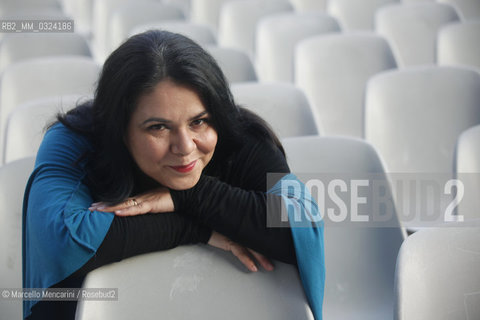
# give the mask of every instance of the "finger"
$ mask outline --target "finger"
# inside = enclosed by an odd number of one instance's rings
[[[272,271],[274,268],[273,264],[271,262],[268,258],[261,254],[253,250],[248,248],[248,250],[255,258],[265,270],[270,271]]]
[[[145,214],[151,212],[151,207],[148,201],[140,203],[137,203],[137,205],[131,206],[124,208],[116,210],[114,210],[115,215],[120,216],[132,216],[136,215]]]
[[[236,244],[232,244],[231,249],[231,251],[240,261],[243,264],[247,267],[247,269],[253,272],[257,272],[258,270],[256,266],[247,249],[241,246]]]

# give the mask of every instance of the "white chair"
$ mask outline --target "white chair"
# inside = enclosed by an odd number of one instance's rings
[[[476,21],[449,24],[440,29],[437,40],[437,63],[440,65],[461,65],[475,67],[480,71],[480,20]]]
[[[385,72],[371,78],[367,85],[365,108],[365,136],[377,149],[384,160],[395,190],[397,210],[405,226],[412,230],[416,230],[453,219],[451,190],[453,186],[447,181],[453,178],[454,164],[454,150],[457,138],[466,129],[480,123],[480,74],[470,69],[450,67],[423,66]]]
[[[46,56],[77,55],[91,57],[91,53],[86,39],[82,36],[76,33],[22,33],[20,34],[6,34],[2,40],[0,47],[0,73],[8,66],[13,63],[31,58]]]
[[[141,33],[145,31],[153,29],[166,30],[172,32],[181,34],[193,40],[199,44],[203,46],[214,45],[216,44],[216,39],[214,34],[209,26],[197,23],[190,22],[183,20],[171,20],[167,21],[159,22],[154,22],[146,24],[139,25],[131,30],[130,35]]]
[[[190,19],[191,5],[191,0],[162,0],[162,3],[175,6],[181,10],[185,18],[185,19],[189,20]]]
[[[363,137],[363,109],[365,85],[369,77],[382,71],[396,67],[395,59],[386,40],[379,36],[368,33],[352,34],[324,35],[312,37],[302,41],[296,46],[295,61],[295,82],[307,95],[323,132],[327,135],[345,135],[357,137]]]
[[[457,212],[459,215],[463,216],[465,220],[480,219],[480,199],[478,196],[480,193],[480,124],[464,131],[459,137],[456,144],[455,157],[455,168],[456,174],[455,178],[460,180],[464,185],[464,193],[462,199],[458,205]]]
[[[92,49],[96,61],[102,64],[110,52],[109,41],[110,34],[109,27],[112,12],[123,4],[127,3],[130,0],[95,0],[93,4],[92,23]]]
[[[238,49],[228,48],[217,46],[207,46],[206,49],[213,57],[217,61],[225,76],[230,83],[241,82],[257,81],[257,76],[252,62],[249,56],[243,51]]]
[[[281,83],[274,84],[252,83],[238,83],[232,85],[231,89],[237,104],[241,105],[253,111],[269,123],[273,130],[280,138],[296,136],[313,135],[318,135],[318,131],[311,108],[303,92],[299,89],[291,84]]]
[[[94,0],[62,0],[62,5],[63,11],[74,19],[75,23],[75,32],[79,33],[90,39],[92,35],[93,11]]]
[[[61,8],[57,0],[41,0],[37,1],[33,0],[3,0],[0,4],[0,17],[4,18],[10,16],[14,15],[15,16],[27,14],[40,14],[38,15],[53,13],[61,14]]]
[[[218,36],[218,41],[219,45],[244,50],[253,59],[255,50],[254,46],[256,29],[257,23],[261,18],[270,14],[294,10],[288,0],[243,0],[241,1],[230,1],[223,4],[220,12]]]
[[[321,12],[325,12],[326,10],[328,0],[290,0],[296,12],[310,12],[314,11]]]
[[[185,19],[182,10],[175,6],[149,0],[133,0],[122,4],[112,11],[108,25],[108,32],[109,53],[117,48],[122,42],[128,38],[133,28],[139,25],[151,22],[157,22],[163,20],[168,20]]]
[[[435,45],[438,30],[444,25],[454,22],[459,21],[459,17],[455,9],[451,5],[433,2],[421,2],[409,4],[395,4],[382,7],[376,12],[375,19],[375,29],[377,33],[386,37],[390,43],[399,67],[404,67],[425,64],[435,64]]]
[[[44,57],[17,63],[7,68],[2,75],[0,86],[0,128],[1,158],[3,161],[3,153],[6,125],[9,114],[17,107],[27,101],[43,97],[54,96],[61,96],[74,94],[87,95],[92,95],[100,70],[99,66],[91,58],[81,57]]]
[[[34,158],[25,158],[0,167],[0,203],[1,203],[0,216],[0,284],[2,288],[22,288],[22,214],[23,196],[27,180],[34,167]],[[3,297],[0,301],[0,306],[2,319],[23,319],[22,304],[22,299],[14,299],[10,300]]]
[[[441,227],[422,230],[408,237],[401,247],[397,262],[396,279],[396,287],[395,320],[440,320],[463,319],[480,319],[480,279],[478,271],[480,267],[480,219],[467,223],[454,223],[445,225]]]
[[[401,0],[365,0],[361,1],[339,0],[329,0],[327,4],[327,12],[338,20],[343,31],[356,31],[360,30],[367,31],[374,31],[374,16],[377,9],[387,4],[397,3]]]
[[[390,189],[380,160],[374,148],[369,144],[359,139],[343,137],[296,137],[282,140],[291,170],[308,186],[310,181],[315,186],[323,185],[324,189],[312,187],[312,195],[318,194],[319,211],[323,212],[325,225],[324,233],[326,273],[325,294],[323,311],[324,319],[390,319],[393,313],[395,260],[404,237],[392,204],[383,212],[388,218],[381,222],[375,216],[380,213],[375,210],[375,195],[370,191],[374,189],[373,180],[384,186],[385,196],[391,199]],[[372,179],[370,187],[363,187],[365,203],[373,205],[363,213],[371,222],[361,223],[353,222],[354,191],[352,184],[359,180]],[[349,216],[344,219],[335,220],[327,210],[339,210],[340,196]],[[337,200],[331,195],[331,185],[343,181],[348,189],[336,190]]]
[[[296,268],[279,262],[275,262],[275,271],[269,272],[248,273],[233,256],[220,250],[202,245],[179,246],[170,250],[142,255],[101,267],[89,273],[83,284],[83,288],[118,288],[118,301],[80,300],[77,307],[76,320],[105,319],[154,319],[159,317],[178,320],[197,319],[219,320],[224,319],[255,319],[288,320],[295,319],[304,320],[313,318],[307,304]]]
[[[447,3],[452,5],[455,6],[463,20],[468,21],[474,21],[480,19],[480,2],[477,0],[437,0],[438,2]]]
[[[6,127],[4,153],[4,163],[8,163],[18,159],[35,155],[41,142],[47,126],[54,122],[56,115],[60,112],[66,112],[83,101],[87,100],[87,97],[79,95],[67,95],[69,96],[50,97],[31,100],[19,106],[12,111],[8,119]]]
[[[318,12],[309,12],[301,13],[290,12],[286,13],[273,14],[261,19],[258,23],[256,34],[256,68],[260,81],[272,81],[289,82],[293,83],[294,77],[294,50],[295,46],[299,41],[308,37],[325,33],[341,32],[336,19],[324,13]]]
[[[191,0],[191,5],[190,20],[193,22],[207,25],[211,27],[215,35],[217,35],[219,23],[219,18],[222,5],[228,1],[233,1],[231,0]]]

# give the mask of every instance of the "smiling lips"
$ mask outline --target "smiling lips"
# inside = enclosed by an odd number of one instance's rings
[[[193,170],[196,164],[197,160],[194,161],[184,166],[169,166],[173,169],[178,172],[183,173],[187,173]]]

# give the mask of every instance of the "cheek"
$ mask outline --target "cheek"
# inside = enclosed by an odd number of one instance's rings
[[[203,133],[200,137],[199,142],[199,146],[198,146],[200,150],[201,151],[206,154],[213,153],[217,144],[218,136],[216,132],[213,128],[209,128],[208,130]]]
[[[147,164],[153,162],[159,162],[164,158],[167,153],[168,149],[167,144],[154,138],[150,136],[144,136],[138,137],[137,135],[136,139],[131,140],[129,149],[133,158],[134,158],[137,164],[142,168],[142,164]]]

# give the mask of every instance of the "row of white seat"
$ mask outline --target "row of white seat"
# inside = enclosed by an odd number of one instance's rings
[[[452,312],[458,318],[476,319],[480,315],[475,305],[480,284],[478,275],[479,259],[478,223],[473,220],[465,224],[455,224],[456,228],[445,228],[422,230],[406,239],[399,221],[393,213],[389,221],[382,221],[379,225],[367,227],[355,224],[351,217],[341,221],[333,221],[325,216],[325,244],[326,280],[324,310],[324,318],[380,319],[391,318],[406,320],[421,319],[451,319]],[[81,301],[78,307],[77,319],[90,319],[101,313],[103,319],[127,319],[142,310],[142,318],[151,318],[159,314],[170,314],[179,319],[187,319],[194,313],[197,319],[239,319],[249,315],[253,318],[260,313],[264,319],[311,319],[309,313],[305,311],[305,298],[299,288],[299,280],[294,269],[279,263],[275,272],[271,274],[246,275],[234,267],[235,263],[224,255],[203,246],[192,246],[136,257],[97,269],[90,273],[84,283],[84,288],[118,288],[119,303],[96,301]],[[371,144],[356,138],[307,136],[282,139],[290,167],[295,172],[309,172],[309,175],[299,176],[306,184],[315,173],[328,174],[349,173],[353,176],[376,173],[376,179],[387,179],[381,158]],[[33,158],[25,158],[10,163],[0,168],[0,237],[1,255],[0,272],[2,288],[21,288],[21,246],[22,196],[27,178],[33,167]],[[3,317],[10,319],[20,318],[22,301],[2,299],[0,303]],[[219,307],[209,308],[205,305],[213,297],[219,299]],[[343,197],[347,206],[352,206],[353,198]],[[179,281],[196,284],[187,289]],[[366,196],[366,202],[375,201],[372,193]],[[252,292],[262,293],[256,300],[251,298]],[[369,212],[368,217],[375,219],[376,212]],[[185,301],[189,301],[189,310],[185,311]],[[123,277],[127,268],[130,277]],[[231,312],[240,308],[242,313]],[[387,188],[386,194],[393,192]]]
[[[332,7],[345,8],[351,12],[345,16],[359,17],[368,16],[369,26],[354,28],[346,27],[341,15],[326,11],[299,11],[287,0],[266,0],[220,1],[194,2],[190,4],[186,1],[180,4],[173,1],[158,1],[146,0],[141,2],[129,0],[116,1],[108,0],[98,0],[90,4],[92,37],[92,48],[97,61],[102,62],[108,54],[130,35],[148,27],[166,27],[198,37],[200,42],[206,39],[211,44],[216,43],[222,46],[232,47],[245,51],[254,60],[267,60],[272,53],[264,53],[270,51],[275,55],[282,55],[286,48],[288,57],[293,50],[293,44],[307,37],[330,32],[367,31],[374,31],[387,39],[390,43],[399,67],[436,62],[435,46],[438,30],[449,23],[466,21],[459,9],[462,5],[458,3],[453,5],[446,1],[441,2],[427,1],[416,3],[407,3],[395,1],[375,1],[354,5],[350,3],[331,3]],[[474,57],[479,56],[471,51],[479,52],[477,41],[463,41],[471,47],[457,49],[465,56]],[[77,10],[83,12],[75,2],[65,1],[64,10],[75,18]],[[478,27],[469,26],[469,31],[457,31],[473,39],[478,38]],[[268,74],[264,76],[260,71],[260,79],[271,80]],[[447,34],[447,40],[443,40],[448,47],[449,38]],[[273,80],[286,80],[281,78],[274,76]],[[480,6],[477,1],[470,6]],[[276,50],[280,45],[282,50]],[[284,65],[291,66],[291,62]]]

